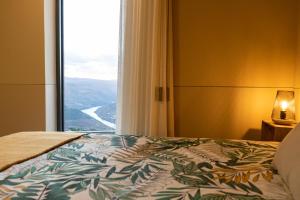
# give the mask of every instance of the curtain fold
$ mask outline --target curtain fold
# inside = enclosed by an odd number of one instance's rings
[[[118,101],[117,106],[117,134],[128,134],[154,136],[174,136],[173,80],[172,28],[172,0],[123,0],[121,8],[120,48],[119,55]]]

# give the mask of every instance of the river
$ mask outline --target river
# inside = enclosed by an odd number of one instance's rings
[[[96,112],[98,108],[102,107],[100,106],[96,106],[98,107],[94,107],[82,110],[80,111],[88,115],[98,121],[111,128],[116,129],[116,125],[115,124],[105,120],[99,117]]]

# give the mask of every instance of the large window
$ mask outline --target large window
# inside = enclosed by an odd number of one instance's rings
[[[62,108],[63,118],[61,119],[63,123],[63,129],[66,131],[97,131],[102,132],[115,131],[117,86],[118,62],[119,25],[120,13],[120,0],[63,0],[62,5],[62,28],[63,32],[62,37],[62,44],[63,48],[61,52],[63,56],[62,70],[63,88],[61,95],[63,95]]]

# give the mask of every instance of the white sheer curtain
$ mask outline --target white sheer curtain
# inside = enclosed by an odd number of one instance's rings
[[[117,133],[122,134],[128,134],[154,136],[174,136],[173,91],[172,50],[172,0],[122,0],[121,22],[119,70],[118,87],[117,122]]]

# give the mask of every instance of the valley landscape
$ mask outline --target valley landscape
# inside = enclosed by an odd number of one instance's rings
[[[64,125],[66,131],[88,131],[111,132],[115,131],[116,115],[116,109],[117,87],[117,80],[98,80],[94,79],[72,78],[65,78],[64,87]]]

